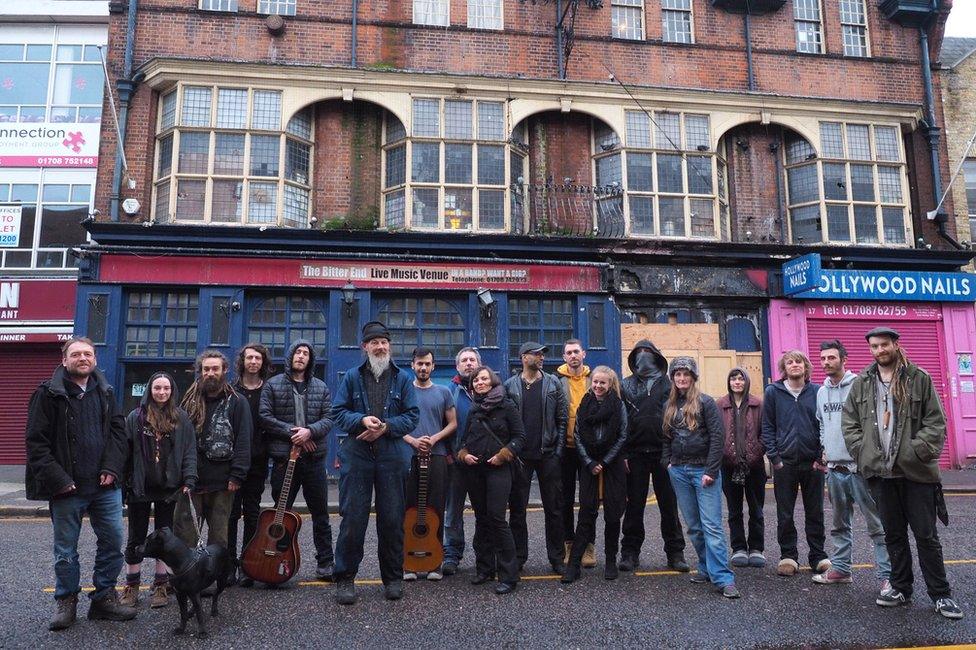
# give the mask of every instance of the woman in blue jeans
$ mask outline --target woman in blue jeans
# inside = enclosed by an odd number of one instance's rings
[[[721,417],[713,398],[699,392],[697,363],[691,357],[681,356],[672,360],[669,371],[672,387],[664,412],[662,462],[666,463],[682,514],[688,526],[688,534],[698,554],[698,572],[690,579],[695,583],[711,583],[727,598],[739,598],[734,576],[730,569],[726,539],[722,521],[722,500],[721,469],[724,445],[724,437]]]

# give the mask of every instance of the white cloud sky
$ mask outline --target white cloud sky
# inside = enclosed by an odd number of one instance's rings
[[[947,36],[970,37],[976,37],[976,0],[954,0],[952,9],[949,16],[945,32]]]

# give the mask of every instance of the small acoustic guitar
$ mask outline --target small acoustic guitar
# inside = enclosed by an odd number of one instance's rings
[[[404,571],[418,573],[436,571],[443,561],[443,548],[438,534],[440,522],[438,514],[428,507],[427,501],[429,482],[430,453],[418,455],[418,493],[417,506],[408,508],[405,513],[404,522]]]
[[[291,451],[276,508],[267,508],[261,511],[256,531],[243,553],[241,566],[244,573],[253,580],[267,584],[277,585],[287,581],[298,572],[301,560],[298,537],[302,522],[301,517],[286,508],[291,489],[291,484],[295,466],[301,452],[301,446],[293,446]]]

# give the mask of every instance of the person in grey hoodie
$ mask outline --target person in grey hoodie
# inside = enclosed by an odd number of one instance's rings
[[[874,545],[876,571],[882,593],[891,588],[889,581],[891,566],[885,542],[885,535],[875,502],[870,493],[866,482],[846,446],[841,426],[842,410],[856,375],[846,368],[847,350],[839,340],[823,341],[820,346],[820,363],[826,375],[824,383],[818,390],[816,415],[818,420],[824,460],[828,469],[827,488],[833,511],[833,524],[830,532],[833,548],[830,559],[831,569],[813,576],[813,581],[819,584],[851,583],[853,505],[857,504],[865,519],[868,531]]]

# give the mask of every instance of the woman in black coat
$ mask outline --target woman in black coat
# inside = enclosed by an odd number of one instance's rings
[[[519,579],[514,539],[506,518],[506,513],[512,486],[512,466],[524,443],[525,436],[521,418],[513,402],[506,397],[500,379],[490,368],[483,366],[472,372],[469,380],[474,402],[468,415],[464,437],[465,445],[458,453],[458,459],[464,464],[465,482],[476,517],[476,525],[473,546],[475,552],[477,576],[471,582],[477,585],[493,580],[497,568],[498,584],[494,590],[500,595],[514,592]]]
[[[134,549],[145,542],[151,510],[154,518],[154,529],[172,528],[176,496],[193,488],[197,478],[197,458],[195,430],[187,414],[179,406],[178,389],[171,375],[159,371],[150,377],[140,405],[127,416],[125,429],[128,442],[128,455],[125,475],[125,489],[128,506],[128,539],[125,551],[127,567],[126,583],[121,602],[134,607],[139,599],[141,559]],[[150,607],[162,607],[168,603],[168,574],[166,564],[157,559]]]

